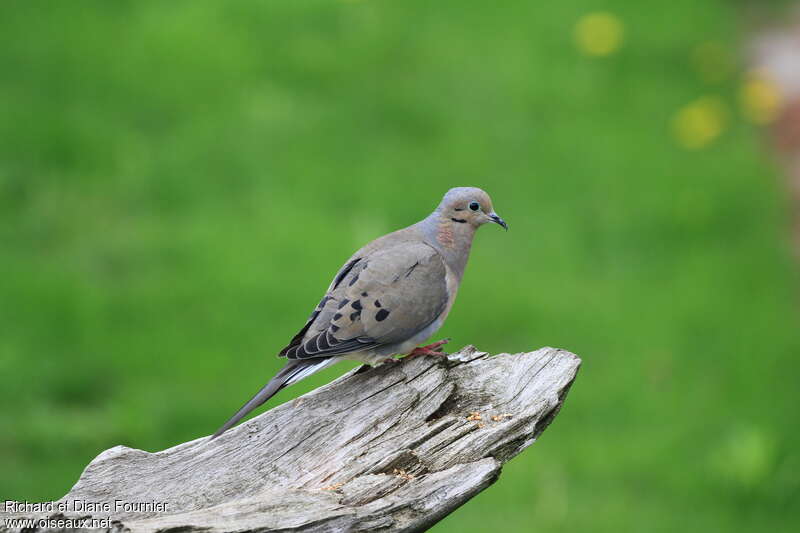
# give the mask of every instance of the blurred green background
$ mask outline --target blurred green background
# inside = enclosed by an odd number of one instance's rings
[[[739,97],[746,70],[739,59],[747,28],[741,3],[721,0],[506,2],[396,0],[49,2],[27,0],[0,4],[0,473],[0,499],[47,500],[63,496],[92,457],[118,443],[153,452],[212,432],[282,365],[274,355],[300,327],[342,262],[364,242],[426,216],[450,186],[485,187],[512,231],[486,228],[479,234],[458,301],[439,337],[452,336],[451,349],[471,342],[490,352],[516,352],[551,345],[575,351],[585,362],[562,412],[538,443],[507,465],[499,482],[435,527],[435,531],[796,531],[800,524],[800,429],[797,414],[800,337],[796,267],[790,254],[789,207],[782,176],[751,117],[770,113]],[[345,372],[344,363],[281,393],[270,405],[289,400]]]

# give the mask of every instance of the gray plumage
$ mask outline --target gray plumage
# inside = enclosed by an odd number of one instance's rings
[[[507,225],[494,211],[488,194],[478,188],[460,187],[448,191],[435,211],[418,223],[376,239],[353,254],[337,273],[325,294],[303,327],[278,355],[288,359],[287,365],[211,437],[216,438],[284,387],[296,382],[342,359],[352,359],[374,366],[388,360],[394,355],[407,353],[436,332],[444,322],[453,304],[465,269],[475,232],[483,223],[494,222],[507,229]]]

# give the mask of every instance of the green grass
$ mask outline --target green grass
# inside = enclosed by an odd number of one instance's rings
[[[718,41],[736,58],[741,42],[736,3],[718,0],[529,2],[401,1],[4,2],[0,10],[0,273],[0,498],[39,500],[62,497],[90,459],[116,443],[152,451],[211,433],[280,366],[274,355],[299,328],[340,264],[363,242],[426,216],[450,186],[474,185],[486,188],[512,231],[481,230],[456,306],[439,336],[494,352],[514,352],[552,345],[575,351],[585,363],[560,415],[537,444],[507,465],[499,482],[436,527],[437,531],[794,531],[800,524],[800,427],[797,423],[798,321],[796,273],[789,253],[788,208],[782,180],[757,131],[739,118],[736,73],[721,83],[706,85],[691,64],[692,50],[702,42]],[[704,150],[687,151],[674,141],[669,124],[679,108],[706,95],[718,95],[729,109],[724,133]],[[626,24],[620,52],[606,58],[585,57],[573,45],[572,30],[581,14],[609,9]],[[343,373],[343,364],[279,394],[284,402]]]

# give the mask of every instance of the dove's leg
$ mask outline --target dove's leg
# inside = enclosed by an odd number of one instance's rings
[[[411,358],[419,356],[423,356],[427,355],[432,356],[448,356],[445,352],[436,351],[436,349],[448,343],[450,339],[448,338],[431,344],[426,346],[414,348],[405,358]]]

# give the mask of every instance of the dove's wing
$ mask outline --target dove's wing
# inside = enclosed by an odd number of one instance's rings
[[[423,330],[440,317],[447,307],[449,296],[446,281],[447,271],[442,257],[434,248],[421,242],[401,241],[394,245],[362,250],[337,273],[326,294],[303,328],[279,354],[290,359],[286,366],[214,434],[212,439],[220,435],[284,387],[298,381],[335,361],[334,356],[363,351],[380,346],[402,343]]]
[[[331,284],[327,293],[315,310],[304,327],[279,354],[290,359],[306,359],[348,354],[380,346],[403,342],[411,338],[435,321],[447,307],[449,297],[446,280],[446,268],[443,258],[433,247],[421,242],[402,241],[393,246],[383,247],[361,256],[355,256],[341,269]]]

